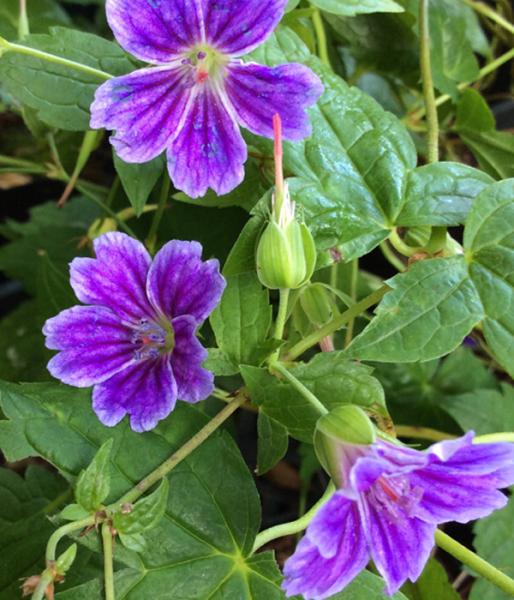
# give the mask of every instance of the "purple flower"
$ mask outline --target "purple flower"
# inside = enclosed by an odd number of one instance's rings
[[[217,260],[201,261],[201,244],[196,242],[170,241],[158,252],[153,261],[141,243],[122,233],[107,233],[94,241],[96,258],[75,258],[70,265],[71,284],[79,300],[91,306],[75,306],[46,321],[43,330],[48,348],[61,351],[48,363],[49,372],[64,383],[78,387],[93,387],[93,408],[102,423],[114,427],[127,413],[134,431],[150,430],[173,410],[177,399],[192,403],[205,399],[213,391],[213,375],[201,366],[207,355],[196,336],[196,330],[218,303],[225,285]]]
[[[247,150],[239,129],[239,124],[259,135],[273,137],[272,118],[275,113],[281,114],[286,139],[299,140],[311,134],[305,109],[316,102],[323,89],[318,77],[305,65],[289,64],[271,68],[252,63],[245,64],[238,58],[254,49],[268,37],[281,19],[288,0],[107,0],[106,7],[108,21],[120,45],[141,60],[155,65],[109,81],[98,88],[91,109],[91,127],[117,130],[111,141],[122,160],[138,163],[148,161],[167,150],[169,172],[175,186],[193,197],[203,196],[210,186],[219,194],[228,193],[242,181]]]
[[[288,596],[302,594],[306,600],[326,598],[340,591],[372,560],[387,583],[386,589],[389,594],[396,592],[407,579],[414,581],[419,577],[434,546],[434,535],[437,524],[449,521],[465,522],[486,516],[507,503],[507,497],[497,489],[514,484],[514,445],[505,443],[472,445],[473,432],[457,440],[441,442],[422,452],[379,440],[369,446],[353,447],[353,464],[341,460],[342,485],[314,517],[293,556],[285,563],[283,585]]]

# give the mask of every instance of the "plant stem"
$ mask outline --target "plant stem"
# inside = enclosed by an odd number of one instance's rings
[[[43,600],[45,597],[46,590],[49,585],[53,583],[53,575],[49,570],[45,570],[42,574],[39,582],[31,597],[31,600]]]
[[[113,537],[111,531],[110,525],[105,522],[102,526],[102,536],[104,560],[104,576],[105,600],[115,600],[115,598],[113,564]]]
[[[510,61],[514,56],[514,48],[513,48],[485,66],[480,70],[477,77],[471,81],[461,83],[456,87],[461,91],[491,73],[504,64]],[[426,107],[422,107],[409,116],[409,120],[416,122],[422,118],[426,112]],[[452,98],[451,96],[445,94],[438,97],[435,101],[435,105],[437,108]]]
[[[279,290],[279,306],[275,324],[274,339],[281,341],[283,337],[284,330],[287,317],[287,313],[290,290],[286,288]],[[278,359],[280,352],[280,347],[270,356],[270,362],[274,362]]]
[[[350,295],[354,304],[356,302],[357,296],[358,277],[359,271],[359,259],[354,259],[351,263]],[[344,344],[345,348],[349,345],[353,337],[353,333],[355,318],[352,318],[348,323],[345,338],[345,342]]]
[[[387,285],[383,286],[355,304],[347,310],[316,331],[310,334],[291,348],[287,355],[288,360],[294,360],[325,337],[338,330],[351,320],[379,302],[382,298],[390,289]]]
[[[508,21],[489,6],[482,2],[477,2],[473,0],[463,0],[463,2],[479,13],[495,22],[503,28],[509,32],[514,35],[514,25]]]
[[[480,444],[485,443],[496,443],[501,442],[514,443],[514,432],[501,432],[499,433],[495,433],[478,436],[474,438],[474,443]]]
[[[427,115],[427,139],[428,153],[427,158],[429,163],[437,162],[439,157],[439,128],[437,110],[432,76],[430,50],[430,40],[429,27],[428,8],[429,0],[420,0],[419,5],[420,48],[420,67],[422,79],[424,102]]]
[[[395,425],[396,434],[400,437],[407,437],[426,440],[437,441],[443,441],[449,439],[454,439],[458,436],[444,432],[439,431],[431,428],[405,425]]]
[[[380,243],[380,248],[384,256],[389,263],[400,272],[404,272],[406,270],[406,266],[402,262],[394,253],[391,249],[386,241]]]
[[[30,32],[28,17],[27,13],[26,0],[19,0],[19,7],[18,30],[18,38],[21,40],[31,33]]]
[[[115,76],[100,70],[77,62],[26,46],[9,42],[5,42],[5,51],[10,51],[31,56],[43,60],[74,69],[96,77],[97,79],[106,80],[113,78]]]
[[[46,553],[45,555],[47,566],[50,566],[56,559],[56,552],[57,546],[61,539],[67,535],[74,532],[91,526],[95,524],[95,514],[78,521],[75,521],[60,527],[52,534],[48,541],[46,548]]]
[[[331,67],[328,51],[326,34],[322,18],[319,9],[315,9],[312,13],[312,20],[314,28],[316,33],[318,54],[321,61],[329,67]]]
[[[247,401],[247,397],[242,393],[228,404],[187,442],[158,467],[143,479],[133,488],[114,504],[117,505],[125,503],[133,503],[150,488],[164,477],[176,466],[196,449],[213,433],[241,406]]]
[[[270,369],[278,372],[283,375],[300,394],[319,412],[320,416],[328,413],[327,409],[309,389],[305,386],[289,371],[279,362],[270,363]]]
[[[509,577],[505,574],[470,550],[440,530],[436,530],[435,537],[436,544],[441,548],[459,560],[480,575],[508,594],[514,597],[514,580]]]
[[[334,484],[330,483],[320,500],[307,512],[303,516],[296,520],[291,522],[278,525],[260,532],[256,537],[252,552],[253,553],[266,544],[275,539],[300,532],[307,528],[307,527],[317,512],[331,497],[335,490]]]
[[[171,182],[167,172],[165,170],[163,177],[157,210],[153,218],[148,235],[146,244],[150,253],[153,254],[155,248],[159,226],[165,211],[169,194]]]

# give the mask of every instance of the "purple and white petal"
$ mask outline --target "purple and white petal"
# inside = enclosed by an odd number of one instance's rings
[[[177,398],[177,388],[168,358],[163,357],[155,360],[142,360],[115,375],[107,381],[95,387],[93,391],[93,409],[103,424],[107,426],[113,426],[120,422],[125,415],[129,414],[131,428],[137,432],[147,431],[153,429],[159,421],[168,416],[174,408]]]
[[[133,362],[133,349],[130,330],[123,326],[118,318],[110,309],[96,306],[77,306],[63,311],[56,316],[46,321],[43,330],[48,348],[62,351],[49,361],[48,368],[51,374],[64,383],[78,387],[87,387],[106,380]]]
[[[219,51],[236,56],[240,56],[249,52],[264,42],[277,26],[283,15],[288,0],[200,0],[204,17],[206,38],[207,43],[211,44]]]
[[[241,64],[234,61],[227,69],[226,87],[229,98],[233,104],[241,124],[252,132],[269,138],[273,138],[273,114],[278,113],[281,118],[284,138],[298,142],[311,134],[311,126],[306,109],[317,101],[323,91],[323,86],[317,75],[309,68],[300,64],[289,64],[271,67],[254,64]]]
[[[203,23],[200,12],[201,8],[198,0],[107,0],[106,6],[107,20],[119,44],[127,51],[143,61],[151,63],[168,63],[190,47],[202,41],[203,37]]]
[[[298,545],[294,554],[285,562],[283,588],[286,592],[286,597],[301,594],[305,600],[322,600],[342,590],[366,565],[369,559],[369,554],[356,503],[337,492],[318,512],[309,526],[305,536]]]
[[[177,135],[167,148],[168,169],[174,185],[193,198],[203,196],[210,187],[219,195],[225,194],[232,190],[244,179],[244,166],[247,156],[247,150],[235,118],[229,111],[232,110],[228,101],[222,101],[223,92],[214,90],[209,82],[195,86],[195,93],[183,123]]]
[[[91,127],[95,129],[104,128],[116,131],[110,140],[118,155],[125,161],[139,163],[149,161],[163,152],[179,128],[187,107],[194,81],[192,70],[178,63],[170,66],[141,69],[124,76],[111,79],[100,86],[96,91],[94,100],[91,106]]]
[[[171,319],[184,315],[191,315],[199,324],[205,319],[219,302],[225,286],[225,281],[219,270],[219,261],[212,259],[204,262],[201,258],[202,248],[198,242],[190,242],[174,240],[164,245],[155,257],[148,275],[147,290],[148,298],[157,311]]]
[[[197,324],[195,318],[188,316],[177,317],[172,322],[175,344],[171,357],[172,370],[177,386],[177,395],[180,400],[193,403],[203,400],[211,394],[214,388],[214,375],[201,366],[207,356],[207,352],[196,337]]]
[[[110,308],[124,321],[136,322],[143,317],[154,317],[154,312],[146,296],[146,280],[151,261],[150,255],[141,243],[125,234],[117,232],[113,232],[102,235],[93,242],[97,259],[87,258],[75,258],[70,265],[70,283],[79,300],[85,303],[103,306]]]
[[[359,500],[359,507],[361,516],[372,558],[378,570],[385,580],[387,592],[392,596],[403,584],[408,579],[415,581],[419,578],[434,546],[435,524],[427,523],[417,518],[411,518],[405,515],[394,518],[381,510],[379,505],[363,496]]]

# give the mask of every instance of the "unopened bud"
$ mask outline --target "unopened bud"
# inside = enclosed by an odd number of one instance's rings
[[[300,305],[311,323],[318,327],[322,326],[332,319],[333,315],[334,304],[332,301],[330,292],[324,284],[317,282],[305,287],[302,291],[299,299]]]
[[[97,219],[93,222],[88,231],[87,237],[91,240],[93,240],[102,235],[109,232],[116,231],[117,229],[117,224],[115,220],[111,218],[106,218],[102,219]]]
[[[73,563],[76,557],[77,551],[77,545],[73,544],[63,553],[59,556],[55,564],[55,568],[57,575],[64,576],[69,569]]]
[[[316,454],[322,466],[331,477],[336,485],[340,488],[346,487],[350,471],[356,460],[368,452],[368,447],[376,440],[376,431],[371,421],[362,409],[354,405],[345,405],[336,408],[320,418],[316,425],[314,436],[314,446]]]

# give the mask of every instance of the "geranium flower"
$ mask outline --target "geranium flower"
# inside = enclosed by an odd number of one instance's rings
[[[94,241],[96,258],[75,258],[70,265],[71,285],[78,299],[91,306],[75,306],[46,321],[43,331],[48,348],[61,351],[48,363],[49,372],[64,383],[78,387],[93,387],[93,408],[102,423],[114,427],[127,413],[134,431],[150,430],[173,410],[177,399],[192,403],[205,399],[213,391],[213,375],[201,366],[208,354],[196,337],[196,330],[219,302],[225,285],[217,260],[201,261],[202,246],[196,242],[172,241],[163,246],[153,260],[141,243],[122,233],[115,232],[103,235]]]
[[[284,566],[286,596],[301,594],[307,600],[320,600],[339,592],[372,560],[386,582],[386,589],[389,594],[395,593],[407,579],[414,581],[420,576],[434,546],[434,535],[437,524],[452,521],[465,522],[484,517],[507,504],[507,497],[497,489],[514,484],[514,445],[506,443],[472,445],[473,432],[457,440],[441,442],[423,452],[379,440],[370,446],[352,447],[341,458],[341,486],[315,516],[293,554]]]
[[[146,162],[167,150],[169,172],[175,186],[193,197],[203,196],[210,186],[219,194],[226,194],[242,181],[244,174],[243,165],[247,157],[247,149],[239,130],[239,124],[258,135],[273,137],[272,118],[275,113],[281,114],[285,139],[298,140],[310,135],[310,125],[304,109],[316,102],[323,89],[319,79],[309,68],[300,64],[288,64],[271,68],[253,63],[244,64],[239,58],[259,46],[272,32],[282,17],[287,0],[106,0],[107,18],[117,40],[123,48],[141,60],[156,65],[108,81],[98,88],[91,109],[91,127],[117,130],[111,141],[122,160],[137,163]]]

